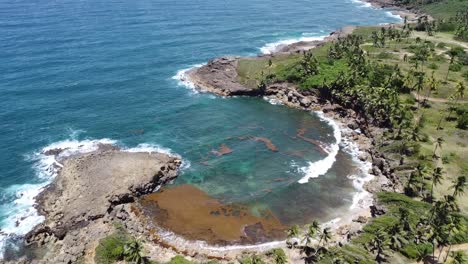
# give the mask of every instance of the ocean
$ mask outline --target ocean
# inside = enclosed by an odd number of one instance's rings
[[[340,139],[337,125],[315,113],[310,113],[272,104],[261,98],[224,98],[196,92],[191,85],[180,81],[183,70],[222,55],[252,55],[271,52],[278,44],[323,38],[332,31],[347,25],[371,25],[400,21],[389,12],[358,1],[342,0],[278,0],[274,1],[258,0],[193,0],[189,1],[145,0],[132,1],[114,0],[47,1],[3,0],[0,4],[0,151],[0,249],[22,236],[43,220],[34,209],[34,196],[55,177],[54,161],[39,153],[45,149],[57,146],[68,148],[70,153],[93,151],[99,142],[113,143],[132,151],[166,151],[182,157],[184,162],[181,174],[174,184],[192,184],[224,202],[238,202],[248,204],[255,208],[269,208],[286,224],[305,223],[312,218],[328,220],[336,216],[337,209],[351,207],[356,189],[351,177],[357,165],[350,154],[339,147]],[[305,137],[323,142],[325,153],[296,136],[301,128]],[[219,156],[215,153],[223,146],[230,147],[232,154]],[[268,139],[278,150],[274,151],[265,146]]]

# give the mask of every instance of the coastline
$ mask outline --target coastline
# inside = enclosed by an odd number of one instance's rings
[[[334,243],[347,241],[349,233],[357,233],[364,223],[358,222],[371,217],[371,212],[369,208],[373,203],[372,194],[388,179],[382,174],[383,168],[375,171],[373,162],[374,156],[372,148],[372,137],[367,136],[363,133],[358,132],[360,124],[356,124],[349,123],[346,117],[340,117],[342,109],[334,108],[335,106],[322,103],[311,95],[306,95],[305,98],[313,102],[305,108],[302,102],[304,96],[297,97],[295,104],[286,99],[279,97],[272,93],[268,95],[270,99],[290,107],[301,108],[307,111],[322,111],[325,107],[324,116],[329,118],[339,126],[343,139],[341,143],[343,149],[352,155],[354,160],[361,163],[362,172],[370,176],[357,189],[356,199],[349,210],[339,219],[335,219],[323,224],[337,230]],[[286,249],[284,241],[275,241],[264,244],[254,245],[218,247],[207,245],[199,241],[188,241],[170,232],[161,234],[163,238],[177,243],[160,247],[162,243],[155,245],[154,250],[163,248],[168,251],[164,259],[170,256],[175,256],[174,252],[187,253],[195,258],[200,254],[204,254],[209,258],[218,259],[234,259],[238,255],[246,251],[265,251],[280,246]],[[222,96],[244,95],[249,96],[258,96],[263,95],[254,89],[248,90],[239,87],[234,93],[230,91],[220,91],[215,85],[211,84],[202,78],[198,78],[193,68],[181,73],[180,77],[185,78],[184,85],[191,86],[193,90],[212,93]],[[333,32],[322,40],[300,41],[276,47],[278,49],[268,54],[259,56],[269,56],[281,53],[297,53],[307,49],[311,49],[330,41],[334,40],[347,34],[351,34],[355,27],[347,27],[347,28]],[[391,11],[402,15],[411,14],[411,12],[403,10]],[[139,235],[146,233],[139,227],[132,230]],[[122,205],[122,212],[129,212],[132,208]],[[297,257],[293,251],[287,251],[288,255],[293,259]],[[380,1],[369,1],[380,8],[387,6],[379,6]],[[60,170],[61,163],[57,161],[56,169]],[[235,61],[241,57],[230,57]],[[290,92],[297,92],[294,86]],[[204,65],[196,65],[197,69]],[[132,225],[138,224],[126,221]],[[183,248],[170,248],[174,246]]]
[[[233,56],[216,58],[203,65],[197,65],[192,68],[178,72],[177,77],[182,85],[200,92],[205,92],[224,97],[235,96],[261,96],[272,104],[279,104],[308,111],[323,113],[323,117],[329,119],[339,127],[342,138],[340,149],[345,151],[351,155],[365,177],[354,179],[356,192],[351,205],[341,217],[333,219],[322,225],[335,231],[335,236],[332,240],[332,244],[345,243],[352,236],[358,234],[369,218],[379,213],[380,207],[374,200],[374,193],[384,190],[392,192],[402,188],[391,184],[393,175],[389,167],[392,161],[388,160],[374,148],[374,134],[382,133],[382,129],[374,126],[364,127],[363,121],[358,119],[353,110],[343,108],[339,105],[335,105],[322,101],[311,93],[301,94],[296,88],[284,83],[267,86],[264,91],[243,86],[236,79],[236,68],[239,59],[252,59],[279,55],[284,53],[288,54],[297,53],[320,46],[352,33],[357,27],[349,26],[333,32],[322,40],[300,41],[283,45],[278,45],[274,51],[254,57],[245,57]],[[394,8],[387,12],[400,17],[402,23],[405,16],[409,22],[416,20],[421,14],[397,5],[391,0],[366,1],[376,8]],[[209,246],[209,250],[228,252],[227,255],[234,254],[237,250],[248,251],[254,250],[259,251],[270,249],[267,244],[247,246],[236,246],[230,249],[226,248]],[[282,247],[291,259],[295,259],[294,252],[287,249],[284,244]],[[177,240],[182,244],[191,244],[179,236]],[[276,241],[280,246],[282,241]]]

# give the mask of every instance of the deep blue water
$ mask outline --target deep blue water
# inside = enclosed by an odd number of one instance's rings
[[[332,128],[312,114],[272,105],[260,99],[238,98],[226,99],[204,94],[195,94],[171,78],[180,70],[221,55],[251,55],[259,53],[261,48],[270,43],[294,38],[322,36],[345,25],[368,25],[398,21],[383,10],[376,10],[348,0],[272,0],[183,0],[179,1],[155,0],[122,1],[110,0],[53,1],[47,0],[0,0],[0,164],[0,228],[8,234],[25,233],[38,218],[17,219],[22,216],[35,215],[30,205],[36,189],[50,180],[49,174],[41,170],[38,152],[52,143],[69,140],[60,144],[70,144],[80,141],[106,138],[118,141],[120,146],[135,147],[140,144],[150,144],[168,148],[181,156],[192,165],[184,171],[178,182],[195,184],[212,195],[230,201],[252,202],[249,197],[253,197],[265,206],[280,207],[276,202],[283,193],[293,193],[297,199],[304,199],[307,193],[314,194],[315,210],[344,206],[350,195],[329,193],[325,186],[348,190],[352,184],[335,178],[349,173],[345,168],[331,170],[322,179],[303,185],[293,184],[304,175],[298,168],[325,157],[310,146],[293,138],[296,129],[308,127],[307,136],[330,144],[334,142]],[[280,148],[278,153],[271,152],[256,141],[231,139],[248,135],[268,138]],[[222,144],[226,144],[235,151],[230,155],[217,157],[209,152]],[[287,184],[265,184],[285,175],[291,179]],[[278,190],[267,196],[255,196],[263,189]],[[282,218],[288,223],[297,217],[289,212]],[[295,151],[303,151],[301,157],[287,154]],[[15,220],[22,220],[19,226],[15,226]],[[320,200],[325,193],[329,198]],[[0,234],[0,246],[4,238]]]

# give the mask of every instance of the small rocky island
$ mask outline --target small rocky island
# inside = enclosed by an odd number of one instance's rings
[[[126,152],[111,145],[101,145],[98,150],[88,153],[76,155],[57,161],[58,175],[52,183],[37,198],[39,213],[45,216],[45,221],[26,236],[26,243],[38,254],[33,258],[39,263],[74,263],[79,259],[91,258],[98,241],[113,231],[114,218],[125,219],[122,215],[128,214],[126,205],[133,202],[140,196],[154,192],[162,185],[176,178],[181,159],[160,153],[134,152]],[[56,149],[43,154],[58,157],[64,149]],[[131,223],[129,219],[123,222],[127,229],[131,229]]]

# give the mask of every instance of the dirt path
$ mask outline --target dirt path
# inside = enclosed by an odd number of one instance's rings
[[[413,32],[413,37],[419,37],[424,40],[428,40],[436,42],[443,42],[445,43],[458,45],[462,47],[466,50],[468,50],[468,44],[464,42],[459,41],[452,39],[450,35],[441,33],[435,33],[437,34],[433,36],[429,36],[424,32],[415,32],[417,31]]]
[[[425,99],[430,102],[443,103],[447,103],[451,102],[455,103],[455,102],[448,99],[438,98],[431,97],[427,97],[423,95],[419,95],[419,96],[421,100],[422,101],[426,100]],[[458,104],[467,103],[468,101],[463,100],[460,100],[457,102]],[[412,92],[412,94],[416,99],[418,98],[418,94],[416,92]]]

